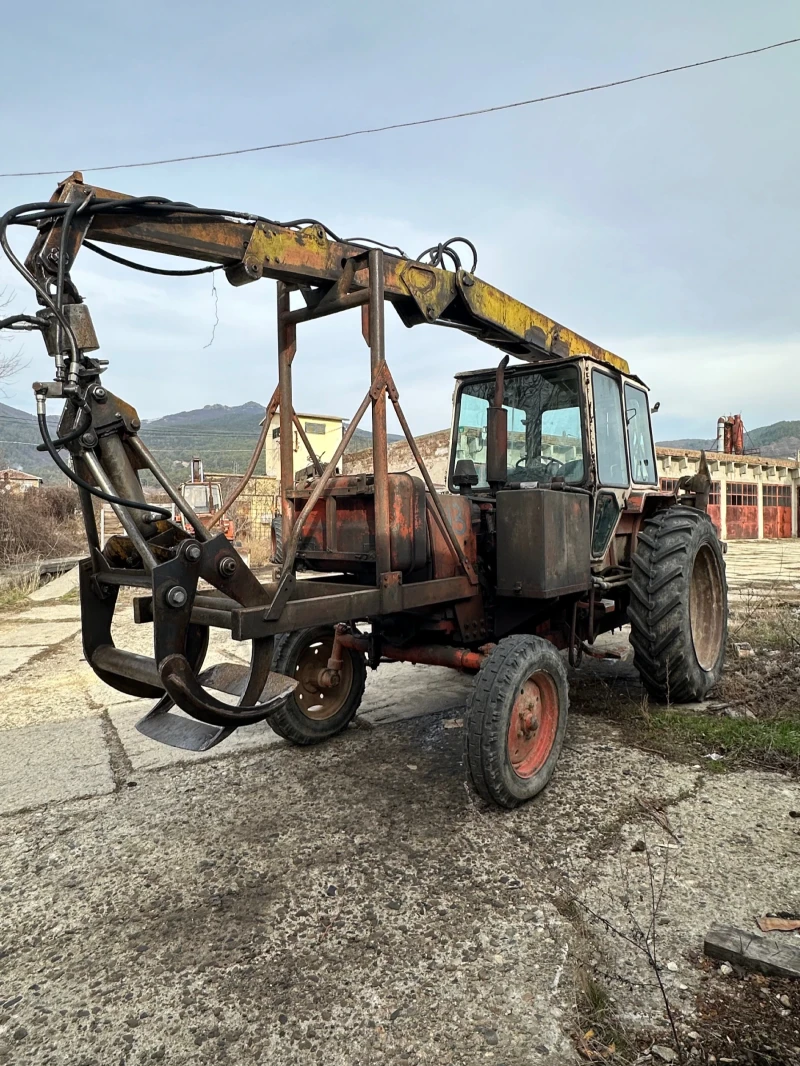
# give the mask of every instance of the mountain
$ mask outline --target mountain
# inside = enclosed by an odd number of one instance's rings
[[[154,419],[143,419],[142,437],[171,476],[180,481],[191,457],[200,455],[207,471],[239,473],[246,468],[258,438],[265,411],[264,405],[251,401],[234,407],[214,404],[193,410],[179,412]],[[0,467],[20,468],[56,484],[63,479],[48,455],[35,450],[40,439],[35,416],[0,402]],[[373,435],[367,430],[358,428],[347,450],[357,451],[370,446]],[[55,435],[58,416],[48,417],[51,433]],[[388,434],[389,442],[400,439],[397,434]]]
[[[144,419],[141,432],[142,439],[151,449],[170,475],[175,474],[176,481],[193,456],[202,457],[206,471],[221,472],[242,472],[247,465],[260,433],[260,424],[266,414],[264,405],[252,401],[231,407],[220,404],[207,405],[203,408],[175,413],[151,420]]]
[[[745,451],[750,454],[757,454],[767,457],[796,459],[800,448],[800,420],[793,421],[781,421],[767,426],[745,431]],[[686,438],[684,439],[656,442],[661,446],[675,447],[699,450],[704,448],[710,451],[716,450],[716,440]]]
[[[36,450],[36,445],[41,442],[36,417],[29,413],[0,402],[0,468],[20,468],[26,472],[39,476],[48,481],[56,483],[64,479],[48,455]],[[52,436],[56,435],[58,416],[48,416],[48,423]]]
[[[679,439],[660,441],[656,442],[657,446],[681,448],[685,449],[710,451],[716,449],[716,440],[711,440],[695,438],[683,438]]]

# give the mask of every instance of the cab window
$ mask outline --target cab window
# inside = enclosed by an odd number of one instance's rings
[[[624,388],[626,418],[632,481],[639,484],[653,484],[657,481],[655,459],[650,425],[647,394],[642,390],[630,384],[626,384]]]
[[[594,369],[592,376],[598,477],[600,484],[615,487],[628,487],[628,477],[623,418],[619,383],[614,377]]]
[[[546,484],[561,478],[566,484],[579,485],[584,481],[584,449],[580,382],[577,368],[569,366],[506,375],[503,405],[508,412],[507,483],[531,483]],[[473,461],[479,480],[477,488],[486,488],[487,411],[494,393],[494,377],[488,380],[467,382],[459,392],[454,460],[469,459]]]

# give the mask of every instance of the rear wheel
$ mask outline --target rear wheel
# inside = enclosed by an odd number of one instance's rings
[[[319,626],[276,637],[273,670],[296,680],[298,685],[281,709],[268,719],[275,733],[295,744],[308,745],[326,740],[345,729],[355,715],[362,700],[366,679],[366,664],[363,655],[348,649],[341,649],[342,664],[337,685],[326,686],[324,674],[334,645],[334,629],[329,626]]]
[[[568,686],[565,666],[556,649],[541,638],[530,636],[512,636],[501,641],[486,658],[476,678],[467,703],[465,722],[465,759],[468,775],[475,789],[483,799],[509,809],[536,796],[550,780],[563,744],[568,712]]]
[[[721,675],[727,635],[727,590],[722,549],[712,523],[705,512],[679,505],[657,514],[647,522],[639,535],[630,585],[631,598],[628,610],[635,664],[647,693],[660,702],[690,702],[703,699]]]

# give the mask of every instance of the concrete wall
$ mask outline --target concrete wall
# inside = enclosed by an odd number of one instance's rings
[[[445,429],[415,438],[417,446],[434,483],[437,488],[446,488],[449,453],[450,429]],[[403,440],[389,444],[388,448],[389,472],[408,472],[419,477],[419,471],[407,442]],[[365,450],[344,455],[343,473],[350,474],[372,472],[372,449]]]

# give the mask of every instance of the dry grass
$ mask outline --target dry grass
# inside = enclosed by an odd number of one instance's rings
[[[3,493],[0,497],[0,568],[7,568],[22,563],[77,554],[85,549],[85,539],[77,492],[67,487],[50,487],[21,493]]]

